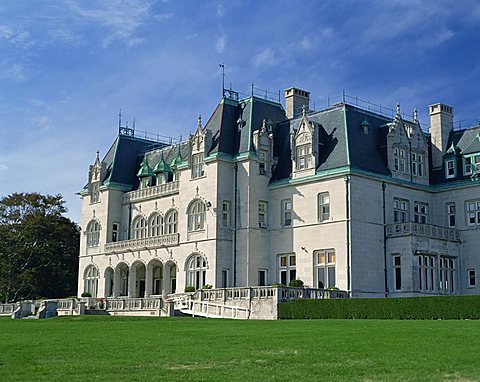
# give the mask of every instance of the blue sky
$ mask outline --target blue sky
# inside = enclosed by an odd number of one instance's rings
[[[68,0],[20,1],[0,0],[0,197],[16,191],[37,191],[45,193],[61,193],[67,202],[70,217],[78,223],[80,215],[80,199],[76,194],[86,182],[88,165],[93,163],[97,148],[104,155],[117,134],[118,110],[122,109],[123,119],[131,124],[135,116],[137,129],[171,136],[186,135],[196,128],[198,113],[208,118],[221,97],[221,74],[218,63],[226,62],[226,84],[232,83],[234,89],[248,93],[252,82],[258,87],[275,93],[293,85],[309,91],[314,102],[341,95],[344,89],[350,95],[391,107],[400,102],[402,111],[410,114],[414,107],[418,107],[421,121],[428,125],[427,104],[443,102],[455,107],[455,119],[472,119],[480,115],[478,88],[480,81],[480,5],[478,1],[403,1],[398,0],[382,1],[167,1],[115,0],[93,1]]]

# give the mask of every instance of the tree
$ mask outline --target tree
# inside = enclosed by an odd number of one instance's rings
[[[0,301],[15,301],[23,299],[36,299],[41,297],[56,298],[76,294],[80,229],[75,223],[63,215],[67,210],[61,195],[42,195],[38,193],[14,193],[0,199]]]

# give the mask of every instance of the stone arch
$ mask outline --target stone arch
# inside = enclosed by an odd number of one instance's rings
[[[206,272],[208,268],[208,264],[205,256],[198,252],[194,252],[187,258],[185,263],[186,275],[186,287],[193,287],[196,289],[200,289],[203,285],[207,284]]]
[[[114,297],[121,296],[129,296],[130,272],[130,268],[126,262],[120,261],[116,266],[114,270],[114,282],[113,295]]]
[[[85,268],[83,276],[84,284],[84,291],[82,292],[90,293],[92,297],[96,297],[98,292],[98,283],[100,275],[99,270],[99,268],[94,264],[90,264]]]
[[[130,298],[131,297],[141,298],[145,297],[146,287],[146,266],[144,261],[138,259],[134,261],[130,267],[129,293]]]
[[[157,258],[153,258],[146,266],[146,279],[145,296],[154,295],[159,295],[163,293],[164,287],[164,267],[162,261]]]

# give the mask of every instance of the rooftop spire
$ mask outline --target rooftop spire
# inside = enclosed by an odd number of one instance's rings
[[[413,115],[414,122],[418,122],[418,112],[417,108],[414,108],[414,117]]]
[[[201,114],[199,114],[198,118],[198,122],[197,127],[199,130],[202,130],[202,123]]]
[[[397,100],[396,107],[396,114],[399,115],[400,115],[400,105],[398,101]]]

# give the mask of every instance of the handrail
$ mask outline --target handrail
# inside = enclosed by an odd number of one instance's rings
[[[390,224],[386,226],[386,234],[387,238],[399,237],[411,235],[427,237],[429,238],[443,240],[454,242],[460,242],[460,231],[456,229],[427,224],[412,222],[400,223]]]
[[[180,188],[180,184],[178,180],[171,182],[150,187],[143,188],[125,193],[122,198],[122,203],[125,204],[136,201],[160,197],[178,193]]]

